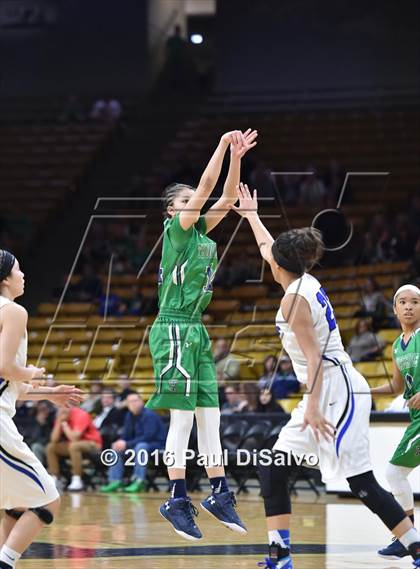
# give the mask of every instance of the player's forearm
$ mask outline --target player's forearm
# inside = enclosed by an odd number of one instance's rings
[[[24,400],[39,401],[44,400],[49,400],[51,395],[54,393],[54,388],[45,386],[35,387],[33,385],[29,385],[26,393],[22,393],[18,398]]]
[[[256,212],[247,216],[250,225],[254,235],[262,256],[265,260],[269,260],[271,257],[271,250],[274,240],[270,233],[264,225],[259,217],[258,213]]]
[[[34,370],[31,368],[19,366],[14,363],[4,364],[0,366],[0,377],[6,380],[21,382],[29,382],[34,379]]]
[[[404,388],[402,388],[397,384],[392,381],[388,383],[374,388],[371,388],[371,393],[376,395],[377,394],[393,394],[397,395],[400,394],[404,391]]]
[[[197,189],[208,197],[213,190],[219,178],[225,154],[228,144],[221,139],[218,145],[202,175]]]
[[[237,191],[236,189],[239,184],[240,178],[241,159],[231,153],[229,169],[223,189],[222,199],[228,204],[235,204],[237,200]]]
[[[321,355],[308,359],[308,366],[307,371],[308,377],[307,388],[309,396],[308,405],[318,406],[319,404],[322,387],[323,377],[323,365]]]

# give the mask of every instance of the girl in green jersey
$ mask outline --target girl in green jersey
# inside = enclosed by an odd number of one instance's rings
[[[391,383],[372,389],[372,394],[380,394],[391,393],[395,394],[404,393],[404,397],[408,403],[411,422],[387,467],[386,476],[392,492],[414,524],[414,501],[413,494],[407,477],[420,463],[420,289],[413,285],[404,285],[398,289],[394,297],[394,311],[402,327],[402,333],[394,342],[392,352],[394,369]],[[389,559],[398,559],[409,555],[408,550],[395,538],[390,545],[378,552],[380,556]]]
[[[184,184],[171,184],[163,194],[165,216],[161,264],[159,272],[159,314],[150,331],[149,344],[153,362],[156,390],[146,405],[151,409],[170,409],[170,425],[166,443],[165,455],[170,481],[171,497],[160,508],[161,515],[172,524],[174,530],[185,539],[194,540],[201,539],[202,535],[193,518],[197,512],[186,492],[185,472],[188,444],[195,414],[197,424],[198,450],[210,480],[211,494],[201,504],[202,508],[228,528],[246,534],[246,529],[236,512],[234,493],[230,492],[226,482],[219,431],[220,419],[218,388],[210,338],[200,318],[212,295],[212,285],[217,265],[216,243],[206,235],[228,214],[230,205],[236,202],[236,186],[239,182],[241,157],[256,144],[257,132],[249,129],[245,133],[234,131],[224,134],[204,172],[196,189]],[[219,177],[225,152],[230,145],[231,150],[230,165],[222,197],[202,216],[201,210],[209,198]]]

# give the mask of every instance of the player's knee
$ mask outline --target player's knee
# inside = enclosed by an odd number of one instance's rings
[[[54,517],[57,513],[59,508],[60,502],[59,496],[58,498],[44,506],[33,508],[28,509],[38,517],[40,521],[46,525],[50,525],[54,522]]]
[[[394,529],[406,516],[404,511],[392,495],[379,485],[372,471],[370,471],[359,475],[347,478],[352,493],[358,498],[374,513],[380,517],[380,518],[390,530]]]
[[[276,465],[276,457],[280,453],[272,453],[269,461],[260,462],[258,466],[258,472],[261,488],[261,493],[264,500],[265,512],[267,517],[287,514],[291,514],[291,506],[290,495],[288,485],[289,479],[290,467],[284,464]]]

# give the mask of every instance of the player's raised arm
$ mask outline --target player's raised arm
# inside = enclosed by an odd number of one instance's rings
[[[396,364],[394,357],[393,358],[393,376],[391,381],[385,384],[371,389],[371,393],[374,395],[381,394],[393,394],[397,395],[401,394],[404,390],[404,379],[401,374]]]
[[[198,221],[202,209],[212,192],[219,178],[225,153],[232,140],[232,133],[228,132],[222,136],[218,145],[201,177],[197,188],[191,197],[188,202],[188,207],[181,211],[179,217],[180,225],[185,232]]]
[[[205,216],[206,228],[207,233],[219,224],[229,211],[229,206],[236,203],[238,197],[237,190],[240,180],[240,174],[241,160],[247,151],[254,147],[257,144],[256,139],[258,135],[257,131],[249,129],[242,134],[240,131],[233,131],[231,134],[232,141],[230,145],[230,164],[228,174],[224,185],[222,197],[209,209]]]
[[[21,306],[12,302],[2,308],[2,332],[0,336],[0,377],[6,380],[29,382],[34,379],[43,379],[46,368],[39,368],[32,366],[24,367],[17,364],[16,360],[16,356],[21,340],[26,333],[27,317],[27,311]]]
[[[288,294],[283,299],[281,303],[281,309],[284,316],[294,334],[307,362],[307,373],[308,377],[307,384],[309,396],[307,407],[304,418],[303,430],[309,425],[312,429],[317,440],[320,441],[320,435],[328,441],[334,437],[335,427],[325,419],[320,410],[320,397],[323,380],[323,366],[320,347],[314,328],[311,312],[308,302],[301,296],[296,294]]]
[[[239,207],[232,205],[229,207],[235,211],[244,218],[248,219],[256,240],[262,257],[270,264],[274,261],[271,250],[274,240],[270,233],[259,218],[258,211],[257,190],[254,190],[252,197],[247,185],[242,183],[241,182],[237,188],[237,196],[239,200]]]

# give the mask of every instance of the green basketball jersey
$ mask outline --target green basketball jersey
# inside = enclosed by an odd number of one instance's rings
[[[180,226],[179,213],[172,218],[165,220],[161,263],[159,271],[159,310],[163,315],[174,311],[188,317],[192,316],[199,317],[208,305],[211,299],[213,288],[213,280],[217,265],[217,254],[216,243],[206,236],[206,221],[202,216],[197,223],[186,231]]]
[[[404,398],[407,400],[420,391],[420,327],[413,334],[407,344],[404,343],[403,334],[396,339],[393,345],[393,353],[396,364],[405,382]],[[412,421],[420,419],[420,410],[410,409],[410,417]]]

